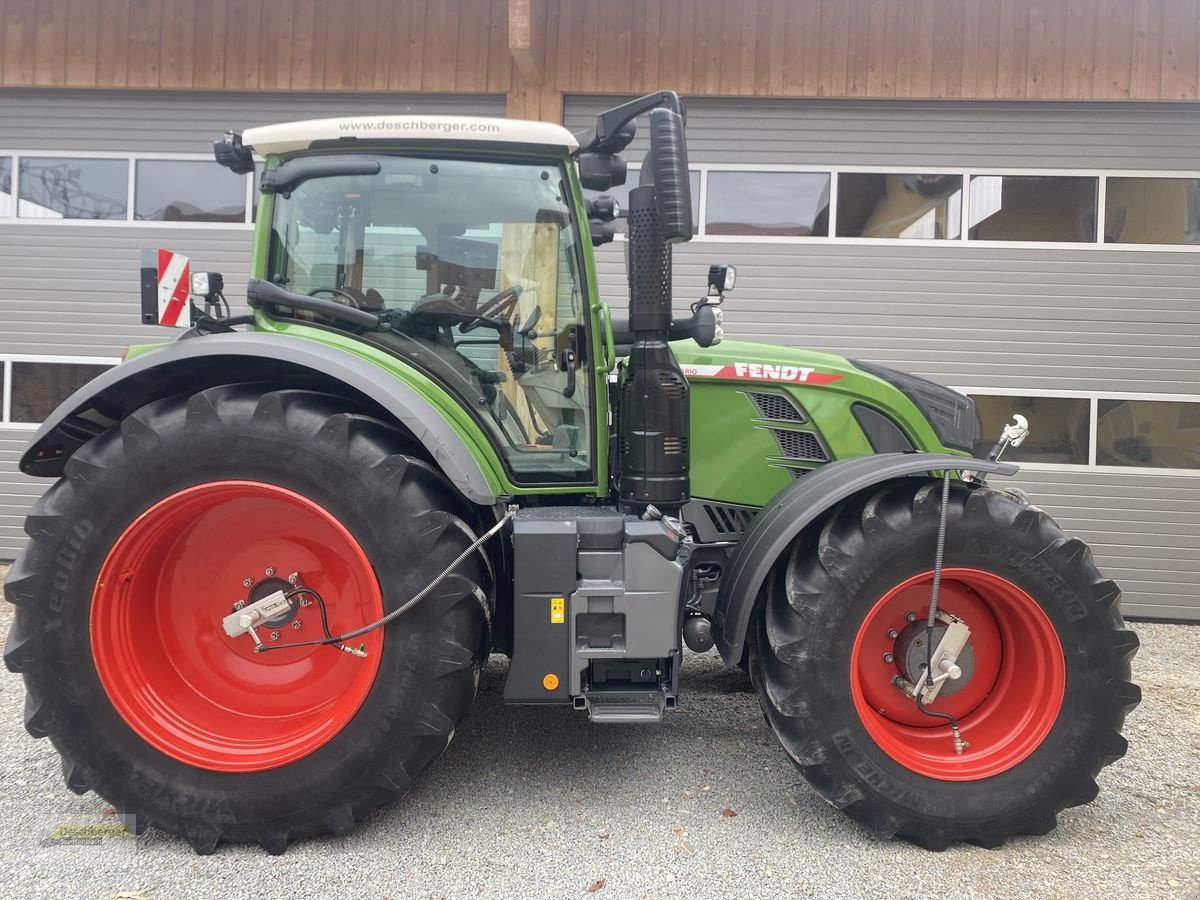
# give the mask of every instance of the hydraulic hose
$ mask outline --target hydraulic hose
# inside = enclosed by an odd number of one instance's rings
[[[306,641],[267,645],[262,643],[255,647],[255,652],[266,652],[272,650],[329,644],[336,646],[384,626],[388,624],[412,608],[423,599],[455,569],[460,565],[485,543],[499,532],[516,514],[516,507],[510,507],[504,516],[490,529],[467,548],[424,588],[401,606],[374,622],[337,636],[328,636],[323,598],[314,591],[306,588],[294,590],[293,594],[308,593],[316,597],[321,608],[323,624],[327,634],[325,638]],[[350,648],[339,646],[338,648],[361,656]]]

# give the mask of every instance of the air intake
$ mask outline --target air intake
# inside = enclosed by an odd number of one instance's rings
[[[718,533],[724,536],[741,535],[748,527],[757,510],[735,506],[713,503],[702,503],[703,509],[707,516]]]
[[[803,423],[807,422],[806,416],[789,397],[777,394],[759,393],[749,393],[747,395],[757,409],[760,417],[767,420]]]
[[[828,457],[816,435],[809,432],[780,429],[770,429],[780,450],[780,454],[785,458],[815,462],[828,462]]]

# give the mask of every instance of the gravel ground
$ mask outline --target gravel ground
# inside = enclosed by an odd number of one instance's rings
[[[379,812],[347,838],[310,840],[273,859],[254,846],[222,846],[214,856],[197,857],[184,842],[153,831],[139,839],[111,836],[90,847],[47,841],[57,826],[111,825],[111,809],[94,795],[79,798],[63,787],[57,755],[47,741],[31,741],[22,728],[23,689],[19,678],[0,669],[0,806],[10,811],[0,826],[0,895],[15,897],[175,898],[227,896],[365,897],[785,897],[1200,897],[1200,627],[1135,623],[1144,645],[1134,664],[1146,698],[1129,721],[1130,755],[1103,773],[1099,800],[1061,815],[1059,830],[1044,838],[1018,838],[995,852],[962,845],[934,855],[907,844],[874,840],[809,790],[765,725],[746,677],[723,668],[714,654],[689,657],[682,676],[683,707],[660,726],[593,726],[569,709],[505,707],[500,699],[506,661],[493,658],[474,709],[443,759],[432,767],[405,800]],[[2,603],[0,633],[7,634],[12,608]]]

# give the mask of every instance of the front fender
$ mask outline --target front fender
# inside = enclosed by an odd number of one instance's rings
[[[66,399],[43,423],[20,461],[20,471],[33,476],[60,476],[70,455],[97,433],[142,406],[158,398],[240,380],[263,380],[265,374],[286,377],[305,374],[338,384],[374,402],[414,435],[466,499],[485,506],[495,503],[500,487],[494,476],[490,478],[466,442],[437,407],[416,389],[362,358],[327,345],[283,335],[237,332],[177,341],[123,363],[96,378]]]
[[[899,477],[924,476],[943,470],[965,470],[1010,476],[1018,471],[1018,465],[944,454],[922,453],[890,453],[847,459],[827,464],[781,491],[754,517],[748,530],[739,542],[727,574],[722,580],[714,617],[716,646],[727,665],[737,665],[743,657],[750,618],[757,598],[770,569],[796,537],[834,505],[868,488]]]

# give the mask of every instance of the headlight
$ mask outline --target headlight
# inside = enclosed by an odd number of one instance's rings
[[[973,401],[962,393],[924,378],[876,364],[852,359],[855,366],[888,382],[901,391],[922,412],[945,447],[972,452],[978,433],[978,425]]]
[[[210,293],[209,286],[209,277],[207,272],[194,272],[191,276],[191,285],[190,290],[192,294],[201,297],[206,296]]]

